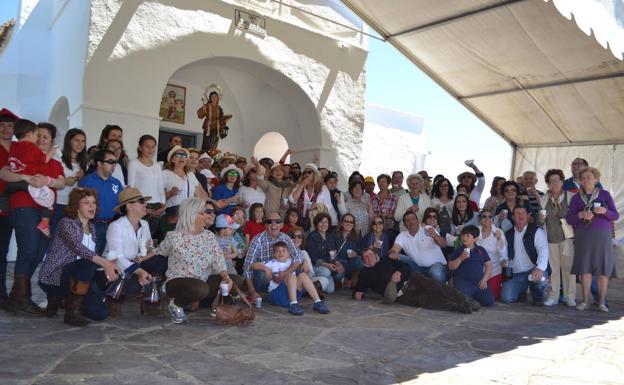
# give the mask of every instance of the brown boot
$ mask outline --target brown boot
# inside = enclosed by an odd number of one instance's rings
[[[31,285],[30,278],[24,275],[18,275],[14,277],[14,282],[7,305],[7,310],[15,314],[30,316],[37,315],[35,316],[43,315],[43,311],[38,306],[32,302],[30,293],[31,291]]]
[[[64,323],[69,325],[81,327],[85,326],[90,322],[83,316],[82,307],[84,298],[89,288],[90,282],[80,281],[72,279],[70,282],[70,292],[66,298],[65,305]]]
[[[46,317],[51,318],[56,317],[57,315],[58,310],[62,301],[62,298],[57,296],[52,296],[48,295],[47,298],[47,306],[45,312]]]

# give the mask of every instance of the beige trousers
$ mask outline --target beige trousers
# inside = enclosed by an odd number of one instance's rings
[[[549,243],[549,262],[552,272],[551,271],[552,298],[558,299],[560,295],[560,289],[561,283],[563,280],[563,293],[565,297],[575,299],[576,293],[576,280],[575,275],[570,274],[573,261],[573,256],[574,252],[572,239],[567,239],[560,243]]]

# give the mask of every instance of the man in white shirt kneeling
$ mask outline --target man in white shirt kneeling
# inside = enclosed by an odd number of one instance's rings
[[[539,306],[543,305],[544,291],[548,285],[547,273],[549,256],[549,250],[547,238],[545,231],[534,224],[528,224],[529,214],[524,206],[516,206],[513,211],[514,226],[505,233],[508,246],[509,262],[512,268],[512,277],[503,283],[500,300],[505,303],[513,303],[526,295],[527,288],[530,289],[534,305]]]

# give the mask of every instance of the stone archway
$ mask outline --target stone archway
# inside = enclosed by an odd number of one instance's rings
[[[208,85],[218,84],[224,93],[220,104],[226,114],[235,115],[228,124],[230,128],[228,137],[220,142],[219,149],[247,156],[253,154],[256,143],[269,133],[274,133],[283,137],[283,141],[295,151],[293,158],[298,159],[312,148],[321,146],[321,127],[318,114],[313,103],[305,92],[294,82],[280,72],[256,61],[232,57],[218,57],[198,60],[175,71],[167,83],[186,88],[184,124],[161,121],[160,130],[171,130],[197,135],[197,147],[201,147],[202,137],[202,120],[198,119],[196,112],[201,105],[204,91]],[[275,155],[279,159],[280,155]]]
[[[270,158],[277,162],[279,160],[289,147],[288,143],[284,136],[277,132],[269,132],[261,137],[256,143],[253,150],[253,156],[259,159],[266,157]],[[288,164],[290,159],[285,159]]]
[[[57,130],[57,135],[56,139],[57,145],[62,142],[65,134],[69,129],[69,118],[70,112],[69,103],[67,98],[63,96],[58,99],[52,109],[49,116],[48,121],[56,126]]]

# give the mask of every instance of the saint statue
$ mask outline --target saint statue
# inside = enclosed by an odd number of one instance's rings
[[[204,135],[202,145],[202,152],[206,152],[210,154],[216,153],[219,139],[224,139],[227,135],[229,129],[227,125],[228,120],[234,115],[224,115],[223,111],[219,104],[222,94],[220,88],[215,85],[211,85],[206,89],[202,98],[202,105],[197,112],[198,118],[205,119],[202,126]]]

